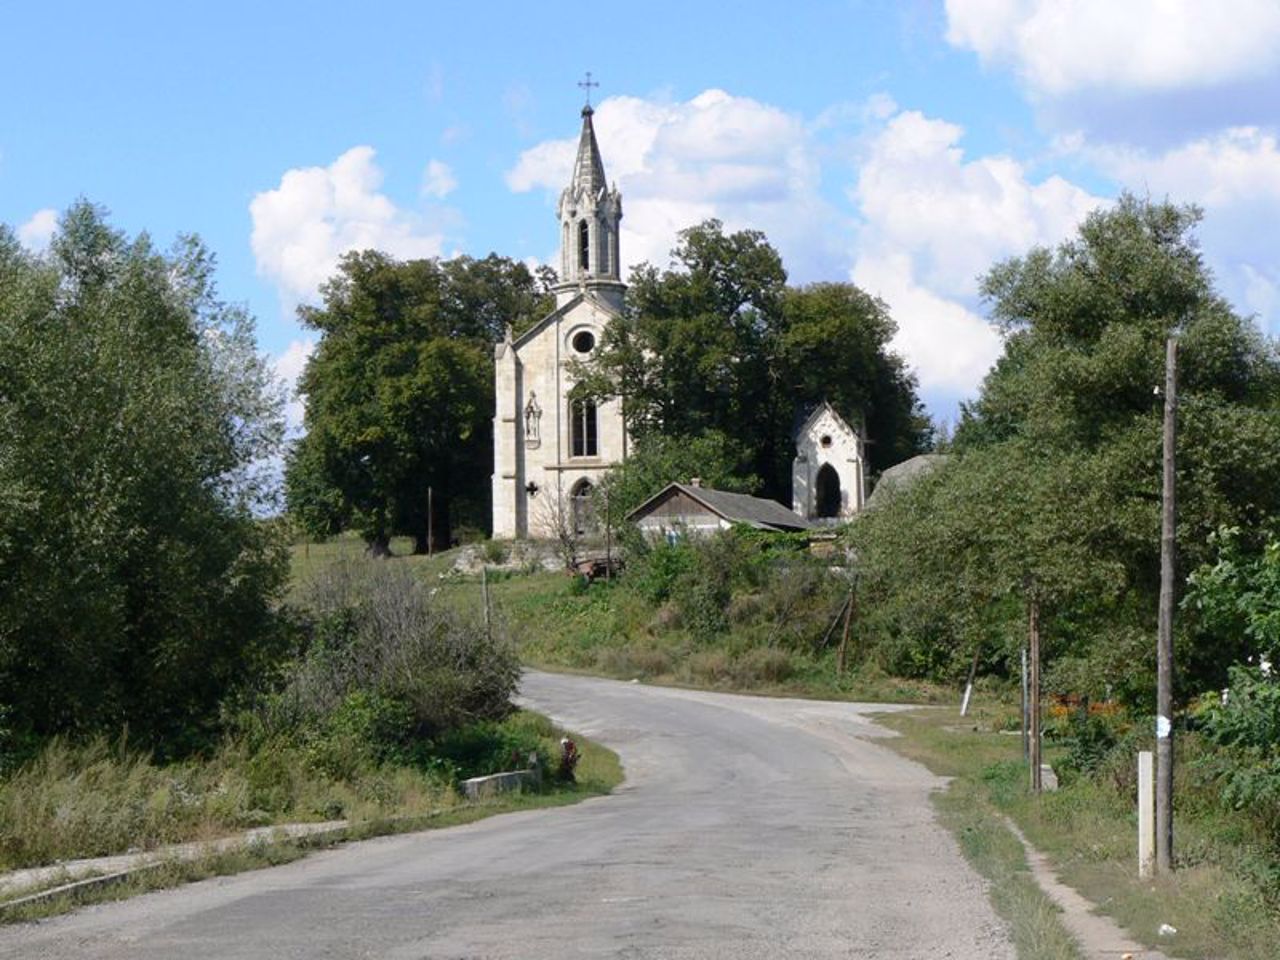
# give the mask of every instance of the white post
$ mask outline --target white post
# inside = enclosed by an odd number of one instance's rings
[[[1155,847],[1155,791],[1154,756],[1151,751],[1141,751],[1138,755],[1138,859],[1139,877],[1145,879],[1150,878],[1153,874]]]

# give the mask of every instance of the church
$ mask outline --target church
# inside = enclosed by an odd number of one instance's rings
[[[592,527],[591,492],[607,469],[626,458],[628,442],[619,400],[600,401],[577,393],[568,367],[573,360],[589,360],[609,322],[621,313],[626,288],[621,279],[619,229],[622,212],[620,193],[608,185],[592,121],[593,111],[589,104],[582,109],[582,128],[571,178],[557,205],[560,230],[560,281],[554,289],[555,309],[518,337],[508,334],[495,348],[494,472],[492,478],[493,538],[550,538],[567,525],[580,534]]]
[[[628,440],[619,399],[602,400],[578,393],[571,371],[572,361],[590,359],[610,321],[622,313],[626,285],[622,282],[619,235],[622,210],[620,192],[608,185],[588,103],[582,110],[582,127],[571,177],[559,199],[560,281],[553,289],[556,308],[517,338],[508,333],[495,348],[494,472],[492,476],[493,535],[494,539],[548,539],[564,533],[583,534],[595,529],[591,493],[604,474],[627,457]],[[817,526],[847,521],[864,507],[866,497],[864,438],[825,402],[800,417],[794,435],[797,451],[793,467],[793,514]]]

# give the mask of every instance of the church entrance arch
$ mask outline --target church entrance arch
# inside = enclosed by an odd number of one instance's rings
[[[578,481],[570,491],[571,521],[575,535],[585,535],[593,532],[595,524],[592,496],[593,488],[591,483],[584,478]]]
[[[836,470],[829,463],[822,465],[817,474],[815,484],[815,510],[818,518],[834,518],[840,515],[842,497],[840,480]]]

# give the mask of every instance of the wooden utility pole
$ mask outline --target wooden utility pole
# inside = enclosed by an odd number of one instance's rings
[[[1028,696],[1029,702],[1029,742],[1031,788],[1034,793],[1040,793],[1042,788],[1041,765],[1040,655],[1040,645],[1039,602],[1033,592],[1029,602],[1028,621],[1029,639],[1030,679]]]
[[[433,513],[433,487],[429,485],[428,489],[427,504],[427,550],[428,556],[432,556],[434,548]]]
[[[1166,343],[1166,372],[1164,397],[1161,562],[1157,650],[1158,658],[1155,777],[1156,825],[1156,868],[1159,873],[1168,874],[1173,870],[1173,750],[1172,727],[1174,584],[1176,558],[1176,501],[1175,490],[1177,374],[1177,340],[1171,336]]]
[[[854,588],[851,584],[845,607],[844,616],[842,638],[837,657],[837,672],[840,676],[845,673],[847,665],[847,654],[850,637],[850,629],[856,601]]]
[[[481,571],[482,575],[481,578],[484,626],[486,631],[486,639],[491,642],[492,638],[490,599],[487,577],[487,565],[482,565]]]

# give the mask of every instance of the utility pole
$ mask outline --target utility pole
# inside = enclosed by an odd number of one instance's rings
[[[1029,725],[1031,788],[1037,795],[1042,789],[1041,757],[1040,662],[1040,643],[1039,602],[1033,590],[1029,603],[1030,686],[1029,695],[1030,719]]]
[[[606,485],[604,492],[605,521],[606,535],[606,582],[612,582],[612,538],[611,511],[609,491]]]
[[[850,637],[851,622],[853,617],[856,603],[855,587],[852,581],[845,607],[842,636],[837,659],[837,675],[843,675],[847,667],[847,656]]]
[[[1157,650],[1158,668],[1155,775],[1156,863],[1157,872],[1168,875],[1173,869],[1173,755],[1172,720],[1174,584],[1176,557],[1176,506],[1175,483],[1176,444],[1177,340],[1171,336],[1166,343],[1166,371],[1164,396],[1161,561]]]
[[[428,556],[432,556],[434,548],[433,513],[433,487],[428,485],[427,508],[427,538]]]

